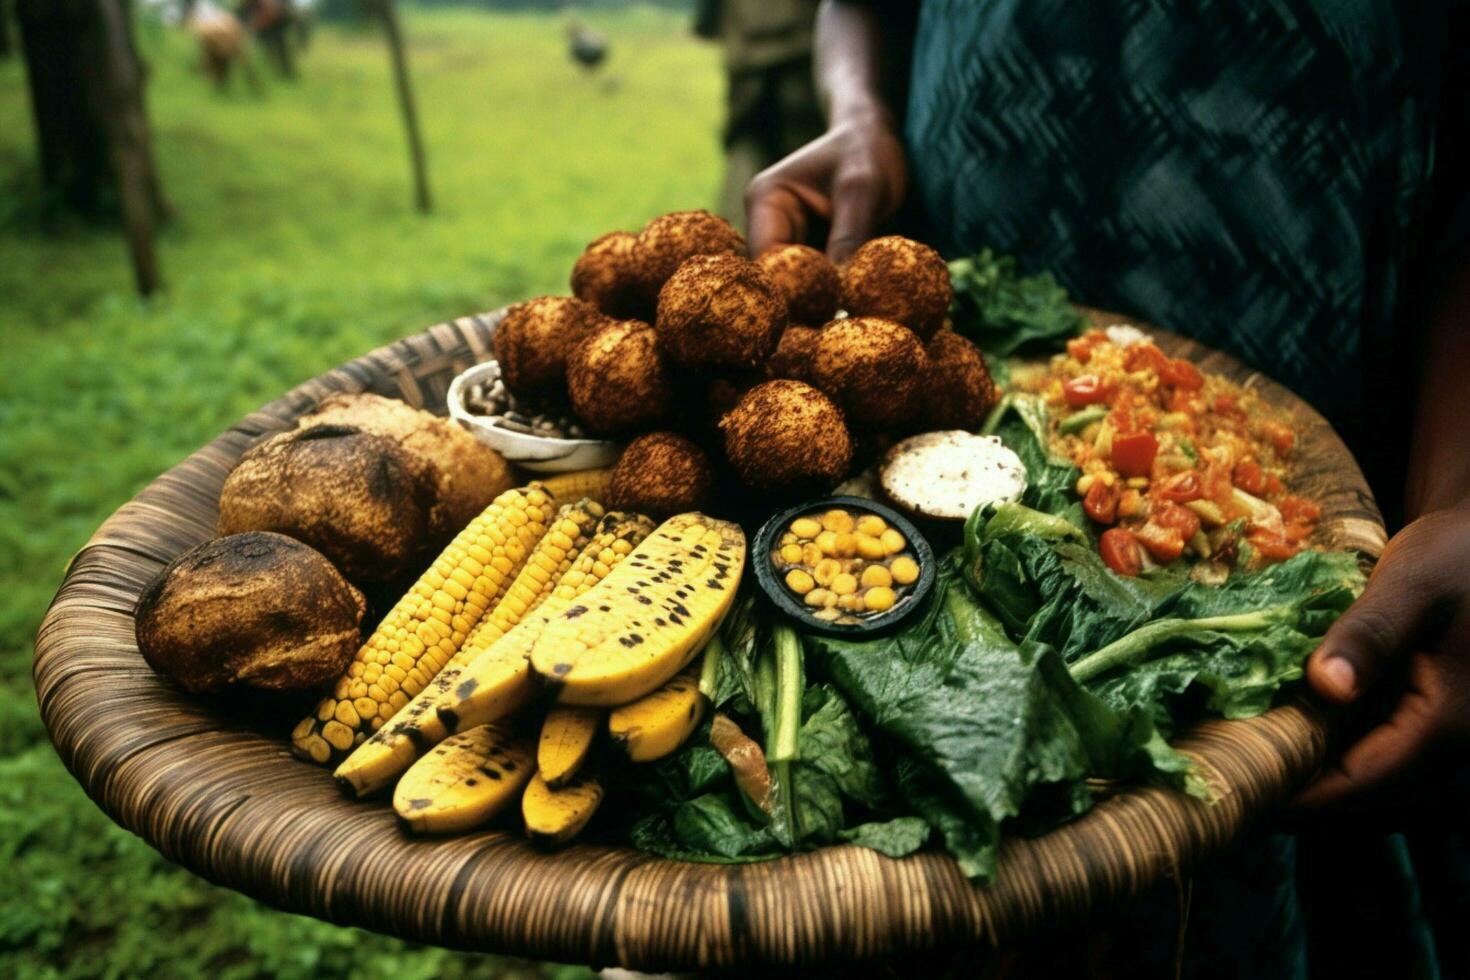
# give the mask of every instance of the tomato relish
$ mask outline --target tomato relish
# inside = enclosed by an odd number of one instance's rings
[[[1042,395],[1052,413],[1052,450],[1073,460],[1082,472],[1076,487],[1087,516],[1101,528],[1100,551],[1107,564],[1121,574],[1136,575],[1149,563],[1166,564],[1186,557],[1207,560],[1224,571],[1233,566],[1259,567],[1295,555],[1313,535],[1321,510],[1308,499],[1288,493],[1284,482],[1295,445],[1294,430],[1253,392],[1201,371],[1187,359],[1171,358],[1137,329],[1114,326],[1074,337],[1044,371],[1014,378],[1015,386]]]

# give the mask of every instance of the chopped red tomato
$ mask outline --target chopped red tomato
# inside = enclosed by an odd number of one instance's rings
[[[1235,486],[1244,491],[1253,495],[1260,496],[1266,493],[1267,485],[1264,473],[1258,463],[1251,459],[1245,459],[1236,464],[1232,472],[1232,479]]]
[[[1160,380],[1165,384],[1180,389],[1192,391],[1202,389],[1204,382],[1203,376],[1195,365],[1186,359],[1171,359],[1164,367],[1159,369]]]
[[[1067,340],[1066,347],[1068,354],[1080,362],[1085,364],[1090,361],[1093,351],[1094,341],[1090,340],[1090,335],[1085,335]]]
[[[1084,511],[1091,520],[1101,524],[1112,524],[1116,521],[1120,494],[1116,483],[1110,486],[1101,479],[1095,479],[1084,496],[1083,505]]]
[[[1141,477],[1149,475],[1158,450],[1158,441],[1151,432],[1116,433],[1112,438],[1111,453],[1111,461],[1114,468],[1125,477]]]
[[[1181,388],[1176,388],[1168,392],[1166,403],[1169,412],[1181,412],[1193,416],[1201,415],[1204,407],[1199,393]]]
[[[1063,398],[1070,407],[1078,407],[1106,402],[1110,393],[1109,389],[1096,374],[1084,374],[1063,383]]]
[[[1165,502],[1151,511],[1150,521],[1179,534],[1183,540],[1188,541],[1201,530],[1201,520],[1194,511],[1174,503]]]
[[[1268,495],[1275,495],[1284,492],[1284,485],[1278,476],[1273,473],[1266,476],[1266,491]]]
[[[1179,558],[1183,551],[1184,539],[1178,531],[1164,527],[1152,518],[1136,531],[1136,539],[1149,553],[1154,559],[1162,563],[1167,563]]]
[[[1321,511],[1319,506],[1311,501],[1296,495],[1287,495],[1278,502],[1277,506],[1285,522],[1308,524],[1316,522],[1321,517]]]
[[[1138,575],[1142,568],[1142,558],[1138,542],[1132,533],[1122,528],[1111,528],[1102,534],[1099,544],[1100,555],[1109,568],[1121,575],[1132,577]]]
[[[1124,356],[1124,369],[1130,372],[1152,370],[1161,373],[1169,367],[1170,359],[1153,342],[1141,342],[1128,347]]]
[[[1259,434],[1269,441],[1279,455],[1285,455],[1291,452],[1294,445],[1294,435],[1291,429],[1284,424],[1270,420],[1264,420],[1259,423]]]
[[[1155,485],[1152,493],[1156,498],[1181,504],[1200,499],[1203,495],[1203,487],[1199,472],[1192,469],[1174,475]]]
[[[1287,539],[1283,534],[1279,534],[1264,528],[1253,528],[1246,533],[1246,538],[1259,555],[1267,561],[1281,561],[1292,557],[1300,551],[1300,546]]]
[[[1244,410],[1239,407],[1238,400],[1234,395],[1218,395],[1213,402],[1213,410],[1220,415],[1239,420],[1243,420],[1245,416]]]

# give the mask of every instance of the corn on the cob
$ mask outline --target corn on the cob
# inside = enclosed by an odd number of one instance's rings
[[[445,670],[462,665],[495,642],[547,598],[583,548],[604,512],[600,504],[584,497],[576,503],[563,505],[513,581],[504,591],[501,597],[470,633],[458,654],[446,665]]]
[[[603,712],[598,709],[554,706],[548,712],[542,724],[537,752],[537,771],[550,787],[557,788],[569,781],[579,770],[589,755],[598,731],[604,723]]]
[[[292,731],[293,751],[319,764],[339,760],[421,691],[452,656],[513,577],[543,533],[555,503],[538,483],[503,493],[451,541],[413,587],[391,609],[326,698]]]
[[[592,706],[612,706],[631,702],[670,680],[700,650],[731,605],[744,568],[745,537],[738,525],[694,513],[669,518],[633,555],[581,599],[558,614],[537,637],[530,653],[531,666],[555,692],[559,703]]]
[[[605,505],[613,467],[604,467],[563,473],[548,477],[543,482],[551,493],[561,499],[577,499],[584,496]]]
[[[525,644],[517,639],[532,629],[539,629],[553,603],[568,603],[608,571],[607,553],[611,553],[613,563],[634,546],[651,527],[647,519],[607,513],[545,601],[489,647],[469,648],[417,695],[395,718],[357,748],[335,773],[338,783],[360,796],[386,786],[421,754],[452,732],[504,717],[523,706],[535,691],[528,667],[523,667],[520,676],[497,667],[494,675],[500,682],[497,688],[487,682],[479,700],[476,720],[460,726],[445,726],[435,709],[455,696],[483,664],[500,664],[496,652],[502,648],[520,650]],[[524,662],[524,653],[515,654]]]
[[[708,702],[699,689],[699,675],[697,670],[686,670],[661,687],[629,704],[613,709],[608,716],[608,727],[613,743],[622,749],[631,762],[644,762],[656,760],[674,752],[696,728],[703,717]]]
[[[630,515],[613,525],[614,535],[609,543],[593,556],[590,547],[553,595],[537,612],[463,670],[454,689],[436,704],[437,719],[448,731],[459,731],[499,718],[528,701],[538,688],[529,663],[530,652],[540,634],[554,618],[577,603],[626,560],[653,529],[652,521],[640,515]]]
[[[535,772],[531,737],[526,733],[518,733],[503,725],[484,725],[446,740],[408,770],[399,782],[394,794],[393,807],[408,829],[421,833],[442,833],[464,831],[483,824],[515,801]]]
[[[590,775],[579,775],[563,788],[553,790],[538,773],[527,785],[522,800],[522,815],[528,835],[533,841],[544,846],[555,847],[567,842],[584,828],[595,812],[603,797],[603,790],[600,782]]]

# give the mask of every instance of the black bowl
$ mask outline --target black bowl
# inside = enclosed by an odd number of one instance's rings
[[[921,607],[933,587],[936,575],[936,562],[931,546],[911,521],[893,509],[870,499],[854,496],[835,496],[793,506],[775,514],[764,523],[755,535],[751,558],[758,583],[776,606],[811,631],[830,636],[863,639],[881,634],[893,628]],[[778,576],[771,560],[772,544],[792,520],[804,514],[834,508],[877,514],[903,534],[920,566],[920,576],[909,590],[891,609],[855,624],[830,623],[815,617],[809,608],[792,595]]]

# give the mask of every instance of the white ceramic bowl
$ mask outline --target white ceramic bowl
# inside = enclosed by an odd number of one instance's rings
[[[471,367],[453,380],[447,392],[447,405],[450,416],[513,464],[529,471],[543,473],[565,472],[608,466],[615,462],[620,452],[619,444],[609,440],[550,438],[518,432],[495,425],[489,417],[472,413],[465,406],[465,393],[474,382],[499,377],[498,363],[492,360]]]

